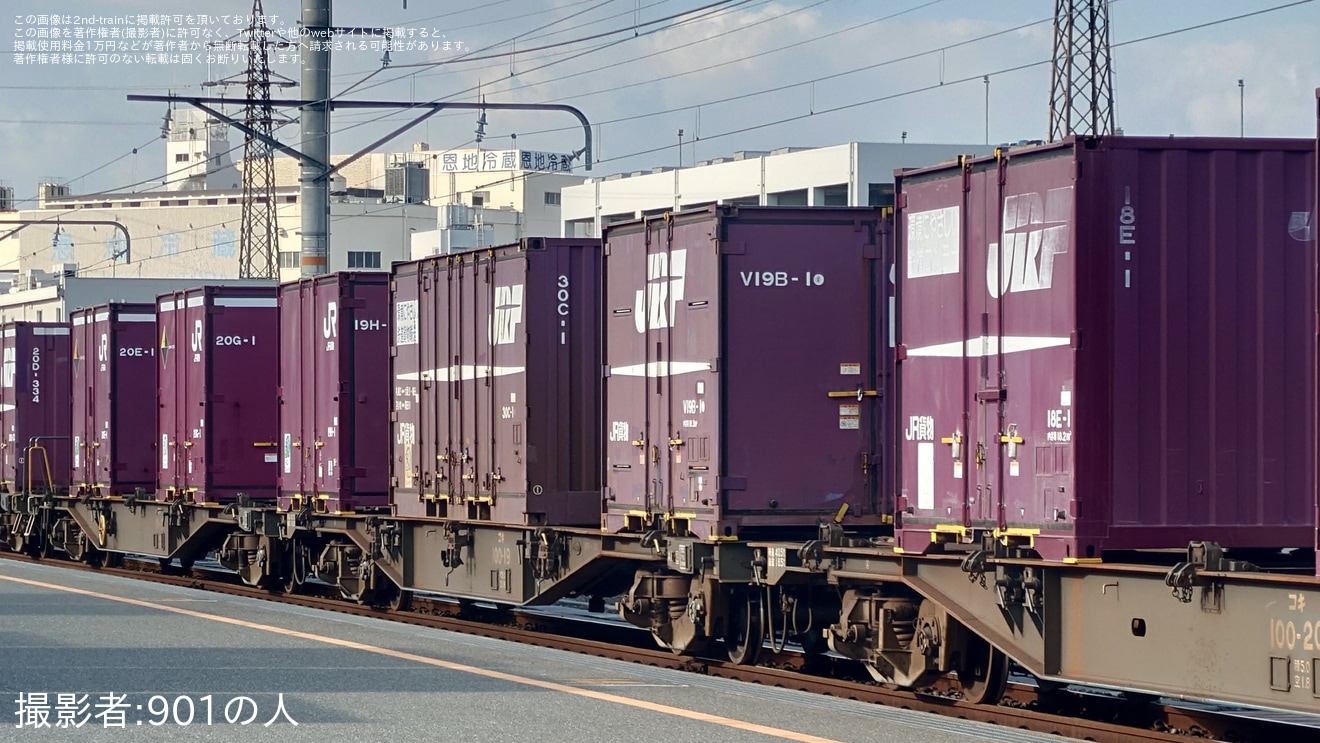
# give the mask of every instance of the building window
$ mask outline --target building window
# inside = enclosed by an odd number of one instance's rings
[[[285,203],[297,203],[298,196],[294,195],[285,196]]]
[[[238,204],[240,199],[236,198],[228,198],[227,200],[227,204],[233,205],[234,204]]]
[[[175,163],[184,162],[188,162],[190,156],[186,153],[179,153],[175,155]]]
[[[218,204],[218,200],[214,198],[210,198],[205,200],[205,204],[208,205],[216,205]]]
[[[553,206],[557,206],[561,205],[561,194],[558,192],[544,192],[544,201],[545,205]]]
[[[300,268],[300,251],[281,251],[279,254],[279,267],[282,269],[293,269]]]
[[[775,206],[808,206],[808,189],[798,189],[800,190],[787,191],[768,194],[767,197],[768,205]]]
[[[472,206],[477,207],[483,206],[490,200],[489,192],[482,191],[478,191],[472,193]]]
[[[895,186],[891,183],[870,183],[868,186],[868,206],[877,207],[893,207],[895,202]]]
[[[848,206],[848,184],[839,184],[821,187],[818,189],[819,193],[820,206]]]
[[[375,252],[361,251],[349,251],[347,255],[347,267],[351,269],[379,269],[381,266],[381,253],[377,251]]]

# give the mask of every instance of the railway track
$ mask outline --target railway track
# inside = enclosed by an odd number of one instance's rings
[[[189,571],[166,567],[154,560],[126,558],[119,567],[95,567],[59,558],[40,559],[3,551],[2,559],[99,573],[358,616],[381,618],[417,626],[492,638],[645,665],[818,694],[1101,743],[1168,743],[1195,740],[1283,743],[1311,743],[1320,738],[1320,729],[1269,719],[1242,717],[1216,710],[1165,704],[1151,698],[1081,693],[1065,689],[1044,689],[1030,683],[1011,682],[998,706],[975,704],[959,699],[957,684],[940,685],[916,692],[890,689],[871,681],[860,663],[832,656],[809,656],[789,650],[762,653],[760,665],[740,665],[720,659],[680,656],[653,647],[650,634],[622,623],[595,622],[528,609],[490,609],[481,605],[418,595],[395,610],[361,605],[340,599],[332,586],[308,583],[295,595],[244,585],[234,573],[195,566]]]

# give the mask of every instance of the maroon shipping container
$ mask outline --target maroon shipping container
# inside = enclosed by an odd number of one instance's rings
[[[14,322],[3,326],[0,350],[3,360],[0,369],[0,429],[5,435],[0,449],[0,487],[9,492],[67,492],[70,484],[70,421],[71,417],[70,326],[66,323]]]
[[[390,381],[389,376],[389,275],[384,273],[338,273],[282,285],[279,297],[281,336],[280,365],[280,508],[296,508],[305,503],[318,512],[339,513],[389,506]]]
[[[971,541],[986,532],[1031,548],[1050,561],[1098,558],[1103,550],[1181,548],[1193,540],[1213,540],[1227,547],[1310,546],[1316,487],[1313,439],[1316,392],[1316,244],[1307,223],[1315,202],[1315,143],[1301,140],[1079,138],[964,163],[899,175],[899,339],[900,549],[920,553],[943,541]]]
[[[72,316],[72,491],[78,494],[119,496],[140,490],[152,494],[156,492],[157,380],[157,343],[155,307],[151,304],[115,304],[76,311]]]
[[[848,525],[880,524],[891,518],[891,506],[882,500],[883,463],[878,460],[886,373],[878,348],[887,327],[887,303],[882,300],[888,223],[875,209],[716,207],[701,211],[611,226],[605,235],[606,358],[606,530],[613,531],[660,528],[714,539],[814,525],[845,510]]]
[[[599,281],[600,241],[587,239],[529,238],[517,244],[400,264],[394,266],[394,433],[393,464],[396,512],[402,516],[444,516],[488,520],[511,524],[574,526],[598,525],[601,513],[599,479],[600,421]]]
[[[253,499],[276,499],[279,463],[278,432],[278,371],[279,323],[276,288],[207,286],[162,296],[158,299],[160,411],[159,426],[160,498],[184,498],[199,503],[227,502],[244,493]]]

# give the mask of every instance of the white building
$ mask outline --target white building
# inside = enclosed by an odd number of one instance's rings
[[[10,278],[7,288],[0,279],[0,324],[16,321],[55,322],[67,321],[71,312],[112,302],[133,302],[154,304],[158,295],[192,288],[200,284],[202,280],[177,278],[173,279],[99,278],[78,277],[69,266],[51,271],[31,270]],[[208,284],[247,285],[273,285],[273,283],[254,280],[207,281]]]
[[[363,200],[377,199],[389,204],[421,204],[437,207],[435,223],[413,235],[411,253],[417,257],[477,247],[509,243],[530,236],[559,236],[561,228],[561,189],[582,183],[587,179],[573,173],[578,163],[570,154],[518,149],[469,148],[437,151],[424,142],[417,142],[409,152],[370,153],[344,166],[335,176],[343,178],[333,189]],[[276,161],[276,183],[291,186],[298,182],[299,166],[293,159],[280,157]],[[337,165],[348,159],[346,155],[334,155],[330,161]]]
[[[239,274],[238,252],[241,227],[241,189],[66,196],[44,199],[37,208],[12,213],[17,219],[39,222],[22,228],[8,239],[0,239],[0,266],[16,271],[47,270],[54,265],[74,264],[79,277],[97,277],[236,279]],[[329,270],[388,270],[392,262],[409,260],[413,233],[435,229],[437,209],[420,204],[393,204],[338,196],[331,199]],[[298,187],[282,187],[275,190],[281,280],[297,279],[300,274],[301,222]],[[76,220],[115,221],[129,232],[128,242],[120,229],[107,225],[79,225]],[[0,236],[8,234],[12,228],[5,224]]]
[[[241,188],[242,176],[230,157],[231,147],[228,136],[228,125],[210,118],[203,112],[191,108],[171,109],[166,149],[167,173],[162,185],[169,191],[191,191]]]
[[[989,152],[987,145],[854,143],[818,148],[784,148],[771,151],[739,151],[731,157],[699,161],[695,167],[676,169],[666,167],[589,179],[586,183],[562,189],[563,237],[600,236],[603,225],[715,204],[789,206],[892,206],[895,169],[928,166],[962,155]]]

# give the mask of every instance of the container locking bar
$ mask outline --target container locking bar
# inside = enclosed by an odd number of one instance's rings
[[[878,390],[864,390],[860,385],[856,390],[834,391],[827,392],[828,398],[849,398],[854,397],[859,401],[866,397],[875,397],[879,396]]]

